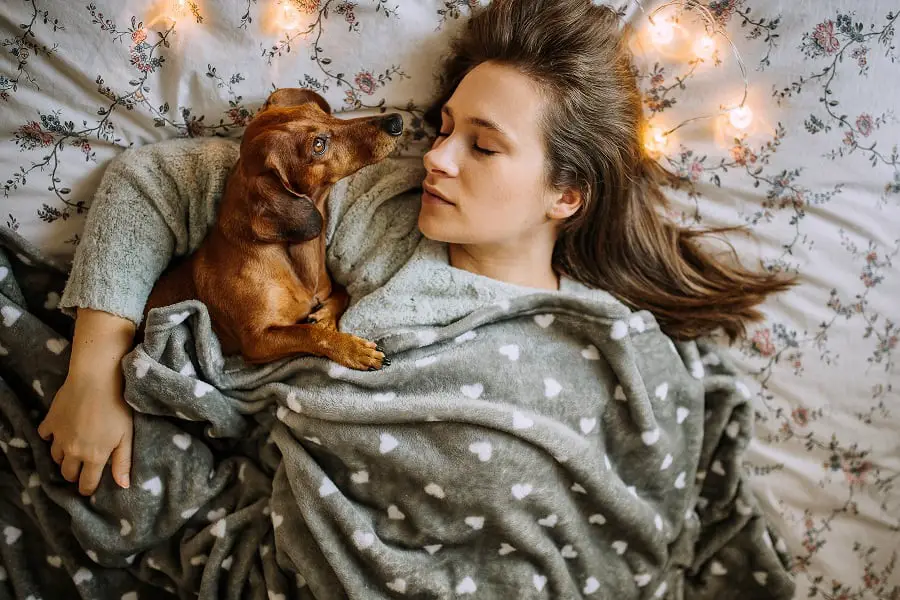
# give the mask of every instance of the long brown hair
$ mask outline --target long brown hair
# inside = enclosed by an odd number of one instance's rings
[[[424,116],[429,125],[440,128],[440,110],[466,74],[477,65],[489,61],[510,66],[538,82],[548,98],[542,120],[547,158],[547,181],[557,189],[579,189],[584,202],[580,210],[563,224],[553,255],[554,269],[590,287],[604,289],[632,308],[651,310],[666,333],[675,338],[691,339],[711,333],[721,327],[731,340],[746,333],[745,322],[763,319],[757,307],[771,293],[786,290],[793,282],[777,274],[749,270],[741,265],[732,246],[729,260],[720,259],[698,243],[702,236],[736,229],[697,230],[680,227],[659,213],[668,203],[661,186],[678,183],[678,179],[647,154],[642,143],[644,122],[641,98],[628,45],[627,30],[621,30],[619,17],[610,7],[593,5],[590,0],[497,0],[475,12],[453,44],[443,66],[439,97]]]

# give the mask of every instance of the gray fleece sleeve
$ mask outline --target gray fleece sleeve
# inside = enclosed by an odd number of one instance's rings
[[[172,140],[125,151],[109,165],[92,202],[81,241],[76,251],[70,275],[59,306],[67,314],[73,317],[78,307],[104,311],[140,323],[144,307],[154,284],[173,257],[190,254],[198,247],[213,221],[228,175],[238,157],[239,143],[232,140],[208,138],[188,140]]]

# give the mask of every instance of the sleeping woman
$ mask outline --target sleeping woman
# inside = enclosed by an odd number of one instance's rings
[[[389,159],[338,183],[329,199],[328,268],[352,297],[340,329],[378,342],[393,362],[378,372],[347,371],[316,357],[295,358],[275,368],[224,363],[198,316],[191,336],[133,347],[135,330],[154,282],[172,258],[192,253],[214,219],[216,203],[237,153],[237,142],[218,139],[173,141],[127,151],[111,165],[92,207],[61,306],[77,314],[69,375],[39,429],[66,478],[87,495],[96,491],[109,461],[114,482],[128,489],[133,461],[133,409],[142,393],[153,394],[164,414],[208,421],[218,437],[237,436],[180,387],[179,361],[195,361],[214,398],[256,408],[263,401],[279,408],[270,435],[284,457],[273,480],[271,511],[278,516],[278,565],[301,576],[311,597],[528,598],[790,598],[793,584],[777,559],[759,508],[740,476],[740,455],[752,432],[748,391],[705,337],[720,331],[733,340],[761,316],[758,305],[791,282],[712,252],[700,231],[686,229],[662,217],[666,202],[662,186],[675,180],[642,148],[642,105],[625,36],[615,11],[586,0],[498,0],[475,12],[444,64],[440,95],[425,117],[438,133],[423,160]],[[161,180],[175,181],[179,194],[159,194]],[[165,310],[157,311],[156,330],[168,328]]]

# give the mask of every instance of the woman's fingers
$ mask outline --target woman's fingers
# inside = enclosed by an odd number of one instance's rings
[[[82,466],[82,461],[67,454],[63,459],[61,469],[62,474],[65,479],[70,482],[76,482],[80,473]]]
[[[51,455],[53,459],[58,465],[62,464],[65,454],[60,443],[55,439],[51,446]]]
[[[84,462],[82,467],[79,482],[79,492],[85,496],[89,496],[95,492],[100,483],[105,465],[105,463]]]

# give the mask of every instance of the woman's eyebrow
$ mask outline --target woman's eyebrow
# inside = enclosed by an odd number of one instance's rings
[[[486,118],[476,117],[470,117],[467,122],[475,126],[493,130],[508,138],[512,139],[512,137],[499,125],[495,122]],[[448,117],[453,118],[452,111],[449,106],[445,104],[442,108],[441,112],[447,115]]]

